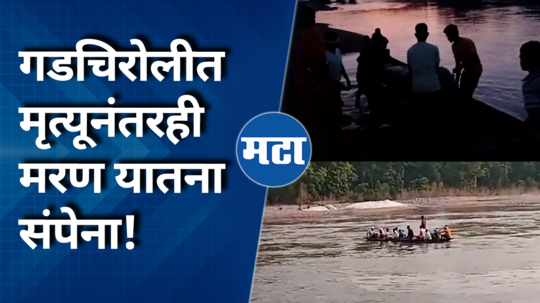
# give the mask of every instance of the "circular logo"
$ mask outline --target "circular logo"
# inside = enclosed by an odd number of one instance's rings
[[[270,187],[278,187],[287,185],[298,179],[306,169],[311,157],[311,144],[309,136],[303,125],[294,118],[286,114],[275,112],[268,112],[255,117],[246,124],[238,137],[236,150],[237,158],[241,168],[248,178],[260,185]]]

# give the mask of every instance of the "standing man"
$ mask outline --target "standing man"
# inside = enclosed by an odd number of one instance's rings
[[[439,50],[437,46],[426,42],[429,35],[428,27],[425,23],[421,23],[415,26],[417,42],[407,51],[407,62],[409,69],[409,74],[412,81],[412,90],[414,98],[413,108],[418,115],[426,136],[426,151],[429,145],[428,140],[431,140],[437,136],[432,136],[433,125],[436,124],[434,113],[440,108],[441,98],[440,92],[442,88],[439,79],[439,71],[440,59]]]
[[[469,99],[473,97],[474,92],[478,86],[479,80],[483,71],[483,68],[474,43],[471,39],[464,37],[460,37],[458,27],[453,24],[447,26],[444,30],[448,40],[452,43],[452,50],[455,58],[456,66],[453,71],[456,75],[456,81],[459,85],[459,90],[463,97]]]
[[[417,101],[425,101],[441,90],[441,87],[438,75],[440,60],[439,50],[437,46],[426,42],[429,35],[427,24],[422,23],[417,25],[415,29],[416,31],[415,35],[418,42],[411,47],[407,53],[407,61],[412,82],[412,90],[420,100]],[[423,106],[429,104],[422,104]]]
[[[326,47],[326,55],[330,72],[334,81],[336,97],[336,99],[340,99],[342,106],[344,105],[341,96],[341,89],[351,90],[351,85],[350,80],[343,65],[342,60],[342,55],[340,49],[338,48],[339,44],[339,36],[336,32],[330,31],[324,34],[324,38]],[[346,81],[347,85],[343,86],[341,83],[342,76]]]

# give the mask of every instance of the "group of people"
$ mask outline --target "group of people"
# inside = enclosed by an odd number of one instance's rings
[[[411,84],[412,92],[416,94],[416,99],[420,101],[433,103],[440,93],[442,88],[439,78],[440,66],[440,57],[438,47],[427,42],[429,35],[428,27],[425,23],[421,23],[415,26],[415,35],[418,42],[408,49],[407,56],[407,62],[411,79]],[[459,85],[459,90],[463,98],[472,98],[473,94],[477,87],[483,71],[483,67],[476,49],[475,43],[470,39],[465,37],[461,37],[457,26],[452,24],[443,29],[447,38],[451,43],[456,65],[453,71],[456,81]]]
[[[414,230],[409,226],[404,230],[394,226],[391,233],[389,228],[379,228],[377,232],[373,226],[367,231],[366,236],[368,238],[373,238],[387,240],[385,239],[407,240],[434,241],[443,240],[447,240],[452,239],[452,235],[450,227],[447,224],[444,228],[442,232],[436,227],[431,233],[427,227],[427,223],[423,215],[421,218],[420,231],[418,236],[415,236]]]
[[[289,61],[287,80],[281,110],[297,118],[306,128],[310,134],[314,152],[318,154],[318,158],[324,158],[323,152],[335,156],[335,146],[340,144],[344,124],[343,105],[341,98],[341,91],[351,89],[351,82],[342,63],[342,54],[339,47],[339,35],[333,31],[328,31],[323,36],[315,26],[316,10],[301,1],[298,6]],[[407,63],[409,71],[410,87],[413,97],[411,101],[414,111],[423,117],[429,118],[439,105],[438,99],[443,96],[440,78],[440,61],[439,48],[427,42],[430,33],[425,22],[415,26],[415,35],[418,41],[407,51]],[[386,127],[385,120],[384,100],[378,100],[384,95],[380,93],[381,75],[390,58],[387,38],[383,36],[380,29],[376,29],[371,37],[365,35],[358,60],[356,106],[362,111],[359,100],[363,94],[367,97],[372,125]],[[483,72],[483,67],[474,42],[469,38],[461,36],[457,26],[451,23],[443,31],[449,41],[455,59],[454,80],[463,101],[472,98]],[[520,48],[520,61],[522,69],[530,74],[523,80],[523,90],[524,105],[528,115],[527,124],[540,132],[540,41],[529,41]]]
[[[441,96],[442,87],[440,79],[440,56],[438,47],[427,42],[429,35],[428,26],[424,23],[416,24],[415,31],[417,42],[407,50],[407,63],[411,81],[410,86],[414,96],[414,104],[417,111],[421,113],[437,107],[437,101]],[[461,99],[466,102],[472,98],[483,72],[483,67],[475,45],[472,39],[461,36],[458,27],[450,23],[443,31],[451,45],[455,61],[453,72]],[[526,122],[535,134],[540,137],[540,41],[530,41],[521,45],[519,56],[521,69],[529,74],[523,79],[522,90],[525,109],[528,115]]]
[[[407,62],[412,83],[411,82],[412,91],[415,95],[416,103],[420,112],[432,109],[437,104],[436,100],[441,97],[441,86],[439,72],[440,57],[438,47],[427,42],[429,33],[427,24],[421,23],[415,27],[415,35],[418,42],[407,51]],[[483,67],[474,42],[469,38],[460,36],[458,26],[451,24],[444,29],[444,34],[451,43],[456,65],[452,71],[459,86],[459,92],[464,101],[472,98],[478,84],[483,71]],[[523,79],[522,90],[524,106],[528,116],[526,122],[534,137],[540,138],[540,41],[530,41],[521,45],[519,57],[521,69],[529,74]]]

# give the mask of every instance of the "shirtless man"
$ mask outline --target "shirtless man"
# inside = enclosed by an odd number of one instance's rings
[[[425,216],[421,216],[421,221],[420,228],[428,229],[427,228],[427,223],[424,217]]]
[[[472,98],[475,91],[478,85],[483,69],[475,44],[471,39],[465,37],[461,37],[457,26],[453,24],[447,26],[444,30],[448,40],[452,43],[452,50],[455,58],[456,66],[453,71],[456,75],[456,81],[459,85],[459,90],[463,97],[468,98]]]

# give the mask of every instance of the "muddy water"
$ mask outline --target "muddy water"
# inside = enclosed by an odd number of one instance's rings
[[[540,289],[540,204],[518,204],[504,206],[480,207],[456,210],[425,206],[415,210],[391,212],[366,215],[349,212],[338,212],[298,223],[265,224],[261,237],[259,254],[252,295],[252,302],[394,302],[398,303],[439,302],[538,302]],[[366,242],[362,237],[371,225],[389,227],[411,225],[417,232],[419,223],[418,217],[420,213],[427,216],[429,229],[447,224],[451,226],[456,239],[452,243],[436,244],[407,244]]]
[[[498,0],[483,0],[477,5],[465,5],[468,1],[461,1],[459,6],[455,0],[436,1],[412,0],[359,0],[357,5],[339,5],[341,10],[317,12],[317,21],[328,24],[335,28],[371,35],[375,28],[380,28],[390,42],[388,46],[393,56],[401,60],[406,60],[406,53],[409,47],[415,43],[414,27],[417,23],[424,22],[429,26],[430,34],[428,41],[440,47],[441,65],[453,70],[454,62],[450,44],[443,33],[445,26],[451,23],[458,24],[463,35],[474,40],[484,67],[484,72],[475,95],[476,98],[497,108],[522,119],[526,118],[521,95],[521,81],[526,75],[519,67],[519,49],[522,44],[530,40],[539,40],[540,24],[540,2],[526,1]],[[344,64],[353,82],[356,71],[356,54],[344,58]],[[354,107],[354,99],[344,96],[345,101],[352,111]]]

